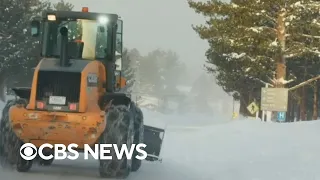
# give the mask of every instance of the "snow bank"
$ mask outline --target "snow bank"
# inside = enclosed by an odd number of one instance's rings
[[[198,114],[180,115],[167,115],[150,111],[143,109],[146,122],[146,124],[167,124],[167,128],[162,151],[163,163],[154,163],[144,162],[140,171],[129,176],[131,180],[149,179],[160,180],[166,179],[179,180],[189,180],[200,179],[209,180],[213,179],[222,180],[320,180],[320,172],[317,167],[320,167],[320,143],[317,142],[320,135],[320,121],[316,121],[289,123],[267,123],[252,119],[228,120],[231,118],[223,118],[218,115],[214,116],[207,116]],[[35,166],[32,172],[28,173],[18,173],[6,172],[0,169],[0,179],[23,179],[28,180],[41,179],[45,178],[49,180],[75,179],[82,180],[89,179],[97,177],[97,170],[98,166],[97,161],[82,161],[57,161],[49,168]]]
[[[204,127],[196,131],[177,132],[171,131],[169,133],[170,138],[166,138],[164,159],[172,159],[183,164],[187,164],[191,166],[195,164],[199,167],[194,167],[194,172],[200,175],[199,179],[240,180],[246,180],[250,179],[261,180],[268,180],[272,179],[277,180],[303,180],[320,179],[320,172],[317,167],[320,165],[320,143],[317,143],[320,135],[320,121],[315,121],[291,123],[265,123],[260,121],[244,119]],[[180,149],[181,151],[173,153],[171,149]]]
[[[176,128],[193,129],[197,129],[201,128],[215,124],[225,123],[231,121],[231,117],[228,117],[228,115],[223,115],[219,114],[211,116],[212,115],[207,115],[199,113],[190,113],[183,115],[176,114],[172,114],[168,115],[153,111],[146,109],[142,109],[144,116],[145,124],[157,127],[164,128],[164,127],[171,128]]]

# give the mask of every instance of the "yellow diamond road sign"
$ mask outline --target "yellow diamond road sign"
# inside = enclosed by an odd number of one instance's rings
[[[259,107],[257,106],[255,102],[253,102],[248,106],[247,107],[248,111],[252,114],[257,113],[255,112],[259,111]]]

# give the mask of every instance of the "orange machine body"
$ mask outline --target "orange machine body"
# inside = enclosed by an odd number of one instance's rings
[[[92,145],[96,143],[106,126],[106,121],[105,112],[98,106],[99,99],[106,91],[103,84],[106,80],[106,72],[102,63],[98,61],[88,61],[88,62],[81,72],[80,99],[78,105],[78,112],[69,112],[55,111],[39,110],[36,108],[37,104],[36,96],[38,79],[38,73],[41,68],[42,63],[46,61],[55,61],[55,59],[43,59],[35,69],[28,107],[17,105],[11,107],[9,113],[11,124],[15,133],[20,139],[26,143],[29,142],[39,146],[42,144],[47,143],[56,144],[56,143],[68,145],[68,144],[75,143],[79,145],[79,148],[83,148],[84,144],[88,144]],[[98,75],[98,85],[95,87],[88,87],[87,78],[89,73],[94,73]]]

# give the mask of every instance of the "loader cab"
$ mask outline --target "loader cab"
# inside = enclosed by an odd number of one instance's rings
[[[59,58],[61,66],[69,66],[72,62],[69,60],[97,60],[103,62],[107,71],[107,82],[106,89],[112,91],[115,89],[116,73],[121,74],[121,68],[123,41],[122,34],[123,36],[123,21],[115,14],[93,13],[88,12],[88,9],[84,8],[82,12],[64,11],[47,11],[42,14],[41,18],[35,19],[31,22],[31,35],[34,37],[39,37],[41,49],[41,57],[46,58]],[[62,32],[65,32],[67,38],[62,34]],[[114,64],[119,65],[114,69]]]
[[[37,37],[41,35],[40,39],[41,47],[41,57],[60,57],[61,53],[61,33],[59,33],[62,28],[67,28],[68,32],[68,53],[70,58],[90,60],[104,60],[107,56],[109,59],[115,57],[116,50],[122,52],[122,28],[118,28],[118,25],[122,26],[122,22],[116,14],[104,14],[84,12],[60,11],[48,11],[43,13],[41,20],[33,20],[31,23],[31,30],[32,36]]]

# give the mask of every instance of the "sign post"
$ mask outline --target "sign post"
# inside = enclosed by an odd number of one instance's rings
[[[277,120],[280,122],[285,122],[286,118],[286,112],[278,112],[277,115]]]
[[[257,103],[253,102],[247,106],[247,109],[252,115],[256,113],[256,119],[258,119],[258,117],[259,107],[255,104]]]
[[[262,119],[263,123],[265,121],[267,121],[265,120],[266,112],[265,110],[262,110]],[[266,88],[268,88],[268,84],[266,82],[265,87]],[[267,119],[268,122],[268,117]]]
[[[280,115],[278,114],[279,119],[278,117],[277,119],[282,121],[283,117],[285,118],[287,110],[288,98],[288,89],[286,88],[262,88],[261,91],[261,110],[268,111],[273,111],[280,112]]]

